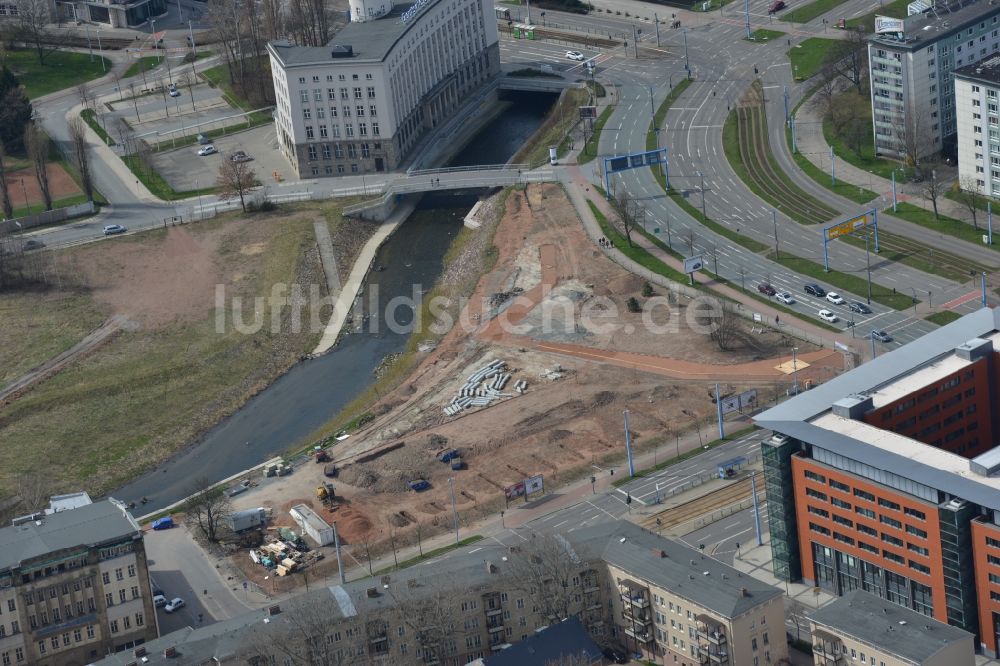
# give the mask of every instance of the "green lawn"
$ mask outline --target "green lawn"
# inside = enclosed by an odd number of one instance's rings
[[[776,262],[804,276],[810,277],[818,281],[824,281],[838,288],[861,297],[867,295],[867,279],[858,275],[845,273],[835,270],[825,271],[822,264],[783,252]],[[872,282],[872,300],[897,310],[903,310],[914,305],[910,294],[893,293],[891,289]]]
[[[664,276],[674,281],[684,283],[688,282],[688,277],[680,271],[669,266],[646,250],[636,246],[629,246],[624,236],[609,222],[604,214],[598,209],[594,203],[588,200],[588,204],[600,227],[604,236],[613,242],[616,249],[626,256],[645,268],[653,272]]]
[[[870,202],[878,196],[876,192],[839,180],[833,186],[829,173],[821,170],[800,153],[793,153],[793,158],[799,168],[814,181],[837,194],[857,203],[862,204]],[[791,141],[790,136],[790,130],[786,130],[789,136],[789,146]]]
[[[905,169],[900,172],[901,164],[891,160],[875,157],[874,140],[870,132],[865,134],[865,138],[860,150],[860,154],[851,150],[841,138],[835,134],[832,125],[829,120],[823,120],[823,135],[827,144],[833,147],[837,157],[863,170],[872,172],[872,174],[887,179],[891,179],[893,170],[897,170],[896,175],[897,180],[908,178],[908,173]],[[869,118],[871,114],[871,107],[870,98],[866,95],[858,95],[854,101],[858,104],[864,104]]]
[[[93,63],[89,54],[58,51],[48,54],[43,65],[39,64],[35,52],[30,50],[6,51],[3,61],[20,80],[29,99],[33,99],[87,82],[104,75],[102,59],[109,71],[113,63],[94,54]]]
[[[832,47],[838,44],[839,40],[814,37],[805,40],[787,51],[794,76],[796,80],[805,80],[816,74],[821,68],[825,62]]]
[[[815,1],[785,13],[780,17],[782,21],[802,23],[808,22],[830,11],[836,7],[847,1],[845,0],[815,0]]]
[[[950,310],[946,310],[931,314],[925,317],[926,320],[941,326],[951,323],[961,318],[962,315]]]
[[[152,169],[145,169],[136,155],[124,155],[122,160],[132,172],[150,191],[154,196],[167,201],[179,200],[203,194],[211,194],[215,192],[215,188],[211,187],[177,193],[159,173]]]
[[[81,111],[81,117],[87,125],[91,127],[98,136],[109,146],[113,146],[117,144],[107,133],[101,125],[96,116],[95,112],[91,109],[85,109]]]
[[[597,155],[602,130],[614,109],[614,105],[610,105],[604,109],[594,123],[592,132],[578,157],[578,164],[586,164],[593,160]]]
[[[751,426],[734,432],[728,433],[726,439],[717,439],[710,442],[703,446],[683,453],[645,469],[637,470],[633,477],[629,477],[625,476],[612,482],[613,487],[620,487],[638,478],[644,477],[688,459],[701,454],[718,446],[725,443],[739,438],[756,430],[758,426]]]
[[[144,56],[132,62],[121,78],[128,78],[139,75],[144,72],[148,73],[162,61],[162,57],[158,56]]]
[[[667,114],[671,106],[676,100],[691,84],[691,79],[685,78],[675,85],[657,109],[647,132],[646,146],[646,150],[653,150],[657,147],[656,143],[657,139],[655,131],[655,128],[663,126]],[[660,168],[656,167],[653,171],[658,172]]]
[[[910,249],[906,243],[895,243],[894,239],[904,240],[895,234],[881,230],[880,235],[881,247],[878,256],[880,261],[890,261],[906,265],[925,273],[937,275],[949,280],[960,283],[968,279],[968,275],[955,267],[956,263],[961,264],[963,259],[944,252],[940,252],[940,258],[948,261],[936,261],[935,255],[940,251],[921,245],[919,249]],[[847,235],[836,239],[862,250],[866,249],[864,238]]]
[[[887,213],[914,223],[937,232],[947,234],[978,245],[983,245],[982,236],[985,232],[985,225],[981,223],[979,232],[970,224],[941,214],[936,220],[932,211],[908,203],[902,202],[897,205],[897,212],[891,212],[891,206],[886,209]],[[995,243],[989,248],[1000,251],[1000,245]]]
[[[894,18],[905,18],[907,15],[907,7],[913,0],[893,0],[880,6],[878,9],[859,17],[846,20],[846,26],[849,28],[863,28],[866,33],[870,33],[874,32],[874,20],[876,15]]]
[[[783,36],[785,33],[781,31],[772,30],[761,28],[751,33],[751,38],[749,39],[744,38],[744,40],[759,43],[765,43]]]

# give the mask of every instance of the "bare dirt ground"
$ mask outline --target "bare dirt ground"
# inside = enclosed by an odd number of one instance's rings
[[[22,169],[17,171],[9,172],[6,176],[7,185],[13,199],[15,208],[25,205],[25,195],[29,204],[42,202],[41,192],[32,169]],[[64,198],[82,192],[70,175],[58,164],[47,164],[47,170],[50,193],[53,200]]]
[[[384,397],[372,410],[374,420],[330,451],[340,467],[339,477],[332,480],[351,512],[316,507],[320,515],[337,522],[343,542],[356,546],[364,541],[414,543],[418,526],[422,534],[451,528],[449,477],[455,478],[455,499],[463,521],[468,522],[504,507],[504,487],[541,473],[549,490],[598,466],[613,465],[623,450],[622,410],[629,408],[632,436],[640,449],[714,417],[713,381],[689,381],[602,361],[602,355],[631,350],[664,361],[679,359],[725,370],[734,363],[755,363],[771,370],[753,382],[722,382],[727,395],[756,385],[762,401],[773,401],[789,380],[772,368],[792,343],[777,332],[741,335],[733,350],[722,352],[706,335],[689,330],[681,320],[678,333],[655,333],[642,326],[642,315],[628,313],[624,303],[632,296],[644,302],[642,282],[606,258],[586,236],[571,205],[559,186],[532,186],[528,193],[512,192],[493,241],[498,256],[493,269],[481,277],[464,315],[472,332],[456,325],[400,387]],[[507,389],[514,397],[447,418],[442,411],[470,374],[493,359],[503,359],[512,375]],[[309,463],[288,478],[247,494],[240,506],[283,505],[290,494],[309,494],[323,481],[322,466]],[[567,342],[593,351],[592,359],[541,350],[551,341]],[[447,448],[459,448],[467,468],[454,472],[436,456]],[[591,322],[566,306],[566,302],[596,307]],[[426,478],[432,488],[419,494],[407,489],[407,481]],[[685,314],[684,302],[668,306],[656,317]],[[390,450],[364,463],[357,458],[383,446]],[[524,396],[510,389],[517,380],[528,381]],[[828,362],[825,352],[816,352],[818,369]],[[513,292],[520,297],[505,300],[494,295]],[[816,351],[796,341],[802,355]],[[524,326],[512,333],[509,324]],[[546,315],[555,325],[545,327]]]

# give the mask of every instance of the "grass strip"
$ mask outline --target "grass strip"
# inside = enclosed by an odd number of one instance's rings
[[[375,571],[373,575],[377,577],[383,574],[404,569],[460,548],[476,543],[484,538],[482,535],[473,535],[453,544],[427,551],[420,555],[401,561],[396,565],[388,567]]]
[[[689,459],[759,429],[757,426],[751,426],[729,434],[725,439],[716,439],[698,448],[687,451],[650,467],[636,471],[634,476],[617,479],[612,483],[612,487],[621,487],[636,479],[645,477]]]
[[[676,100],[691,84],[691,79],[685,78],[676,85],[672,89],[661,103],[654,114],[650,129],[647,134],[646,145],[646,150],[655,150],[657,139],[655,129],[663,126],[667,114],[671,106]],[[653,172],[659,172],[658,168]]]
[[[703,215],[701,210],[697,208],[678,191],[671,189],[668,194],[682,209],[712,231],[738,244],[755,253],[760,253],[768,250],[770,246],[758,240],[744,236]]]
[[[894,0],[891,2],[881,4],[879,8],[862,16],[846,20],[846,27],[853,29],[861,28],[865,33],[874,33],[875,15],[896,18],[905,18],[908,14],[908,6],[913,0]]]
[[[137,59],[128,67],[122,77],[123,79],[132,77],[153,70],[162,60],[161,56],[145,56]]]
[[[818,73],[825,63],[829,53],[838,44],[840,40],[812,37],[790,48],[787,52],[795,80],[805,80]]]
[[[604,127],[614,110],[614,105],[610,105],[603,110],[595,122],[591,134],[584,146],[578,158],[578,164],[586,164],[593,160],[597,155],[599,147],[599,141]]]
[[[831,284],[838,289],[860,296],[867,294],[868,283],[865,278],[835,270],[826,271],[822,265],[811,260],[781,252],[780,257],[775,259],[777,263],[801,275]],[[872,300],[895,310],[904,310],[921,301],[914,301],[910,294],[893,293],[891,289],[872,282]]]
[[[85,123],[109,146],[115,146],[116,142],[107,133],[98,121],[95,112],[91,109],[83,109],[80,114]]]
[[[814,2],[801,6],[782,15],[780,20],[788,22],[806,23],[830,11],[836,7],[847,1],[845,0],[815,0]]]
[[[938,325],[943,326],[953,322],[961,318],[963,316],[951,310],[945,310],[931,314],[925,317],[925,320]]]
[[[11,50],[4,51],[4,63],[19,79],[29,99],[35,99],[53,92],[77,86],[102,76],[114,65],[107,59],[82,53],[66,51],[55,51],[47,54],[43,64],[39,62],[34,50]]]
[[[132,172],[149,190],[155,196],[163,200],[170,201],[178,200],[200,195],[206,195],[215,193],[215,188],[211,187],[188,191],[180,192],[175,191],[172,187],[156,170],[151,168],[147,169],[138,155],[124,155],[122,160]]]
[[[899,202],[895,212],[891,212],[891,206],[886,209],[886,213],[895,216],[939,233],[943,233],[977,245],[982,245],[983,229],[977,230],[970,224],[941,214],[936,219],[933,212],[906,202]],[[1000,250],[1000,245],[994,244],[985,246],[995,250]]]
[[[749,39],[744,38],[744,41],[748,41],[756,43],[765,43],[774,39],[776,39],[784,35],[785,33],[781,31],[771,30],[762,28],[754,31]]]
[[[839,180],[835,184],[831,183],[830,175],[820,169],[801,153],[793,152],[792,157],[798,167],[808,176],[818,184],[833,192],[858,204],[867,204],[879,196],[873,191]],[[786,129],[787,140],[791,146],[791,129]]]
[[[647,269],[677,282],[684,283],[688,282],[688,276],[673,268],[651,254],[643,248],[629,245],[624,235],[615,228],[593,202],[588,200],[588,205],[593,213],[604,236],[609,239],[622,254]]]

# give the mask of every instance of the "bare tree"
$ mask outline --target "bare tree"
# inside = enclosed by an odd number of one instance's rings
[[[359,638],[334,641],[329,639],[336,628],[343,635],[348,633],[341,628],[345,621],[329,598],[308,594],[299,597],[281,613],[271,616],[268,623],[261,626],[245,644],[242,651],[247,663],[256,664],[282,663],[297,666],[347,666],[353,664],[370,664],[370,660],[358,655],[358,649],[363,647],[363,632],[353,632]]]
[[[256,173],[248,161],[241,161],[233,160],[230,156],[226,156],[220,165],[216,181],[217,195],[223,201],[239,198],[243,212],[246,212],[246,196],[257,183]]]
[[[526,591],[541,618],[546,621],[560,621],[570,616],[577,591],[572,582],[587,566],[562,536],[533,533],[531,539],[519,546],[517,552],[512,553],[507,564],[510,575],[516,586]]]
[[[212,542],[217,542],[220,538],[224,526],[223,521],[229,515],[231,507],[230,499],[224,488],[218,487],[212,487],[209,481],[203,478],[196,481],[193,487],[194,492],[184,505],[184,513],[194,521],[205,538]]]
[[[977,180],[974,176],[963,176],[953,187],[958,199],[966,206],[970,213],[974,227],[978,231],[978,226],[977,215],[980,207],[983,203],[985,198],[981,190]]]
[[[425,661],[430,662],[436,659],[444,664],[449,658],[458,654],[458,639],[464,637],[465,633],[461,616],[458,612],[454,589],[445,589],[433,583],[422,583],[416,580],[410,580],[405,591],[400,591],[390,588],[389,595],[393,600],[400,619],[421,649]]]
[[[795,627],[796,633],[796,640],[802,640],[801,635],[802,628],[808,630],[809,626],[808,617],[808,608],[799,601],[793,598],[788,598],[785,611],[786,615]]]
[[[17,12],[17,19],[16,23],[18,39],[32,46],[40,64],[44,64],[46,59],[55,49],[49,26],[52,21],[50,9],[50,3],[46,0],[15,0],[15,5]]]
[[[89,159],[89,145],[87,141],[86,127],[83,121],[78,117],[74,117],[69,121],[68,126],[74,161],[80,175],[81,185],[88,200],[93,202],[93,179]]]
[[[298,44],[306,46],[323,46],[328,42],[331,36],[332,24],[332,8],[326,0],[290,0],[288,7],[289,11],[287,24]]]
[[[689,246],[689,255],[693,257],[694,251],[694,246],[698,239],[698,238],[692,227],[687,227],[685,231],[683,232],[682,237]]]
[[[734,303],[714,298],[700,300],[696,306],[696,314],[698,323],[708,329],[710,339],[716,343],[720,350],[727,351],[733,348],[735,343],[743,335],[743,322]]]
[[[239,0],[219,0],[209,4],[208,19],[214,39],[220,46],[230,81],[238,93],[253,103],[274,103],[274,93],[269,70],[269,59],[266,55],[265,23],[269,20],[267,15],[261,15],[262,11],[274,9],[255,2],[243,2]]]
[[[867,34],[861,30],[850,29],[845,32],[846,38],[842,40],[838,40],[830,53],[828,62],[836,74],[846,79],[851,83],[858,94],[867,93],[865,84],[868,67],[868,53]]]
[[[820,69],[818,76],[820,82],[812,98],[812,102],[815,106],[820,116],[825,117],[829,110],[838,92],[838,85],[837,72],[830,63],[826,63]]]
[[[902,117],[896,115],[892,118],[893,132],[900,149],[901,157],[906,164],[919,170],[920,160],[933,150],[932,135],[929,129],[925,112],[921,108],[911,105],[906,110]]]
[[[618,211],[626,241],[629,247],[633,247],[631,233],[632,229],[636,223],[639,205],[631,195],[623,189],[623,190],[616,195],[615,203]]]
[[[2,142],[0,142],[0,199],[2,199],[2,205],[4,216],[7,220],[13,218],[13,205],[6,177],[6,153]]]
[[[926,199],[931,202],[936,221],[939,220],[938,200],[948,189],[948,184],[944,181],[937,178],[936,170],[932,169],[930,177],[923,185],[922,192]]]
[[[46,212],[52,209],[52,199],[50,191],[47,167],[50,146],[49,137],[33,122],[28,124],[25,131],[25,145],[28,157],[32,165],[37,182],[42,195]]]
[[[94,110],[94,108],[96,101],[91,92],[89,86],[85,83],[81,83],[76,88],[77,95],[83,109],[89,109]]]
[[[192,107],[192,111],[196,111],[195,97],[193,87],[197,81],[193,72],[191,73],[184,72],[180,77],[180,81],[181,85],[187,88]]]

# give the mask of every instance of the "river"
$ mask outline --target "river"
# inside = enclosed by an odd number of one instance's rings
[[[375,370],[387,355],[403,351],[408,341],[408,332],[370,325],[346,335],[328,354],[295,365],[235,413],[204,434],[195,443],[160,466],[112,492],[112,496],[127,502],[148,498],[140,513],[157,511],[192,493],[201,484],[226,478],[297,446],[373,384]],[[365,304],[376,292],[381,313],[392,298],[412,296],[415,284],[423,291],[433,286],[443,269],[443,257],[462,224],[462,219],[477,199],[471,196],[426,195],[413,213],[380,249],[374,264],[385,269],[370,273],[364,292]],[[549,95],[518,95],[514,96],[512,108],[485,127],[452,162],[453,166],[501,163],[508,160],[539,125],[556,97]],[[404,326],[413,319],[412,308],[404,306],[395,308],[395,321]]]

